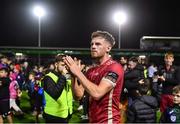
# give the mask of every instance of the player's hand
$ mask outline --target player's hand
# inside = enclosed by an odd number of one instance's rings
[[[63,58],[64,61],[66,65],[69,69],[73,75],[77,76],[81,71],[80,64],[81,63],[76,60],[77,59],[73,60],[71,56],[67,56]]]

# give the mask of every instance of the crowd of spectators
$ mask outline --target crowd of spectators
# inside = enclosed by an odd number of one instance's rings
[[[121,96],[119,96],[121,99],[120,110],[121,108],[121,121],[130,123],[135,122],[153,123],[157,121],[157,112],[159,109],[162,115],[160,122],[179,122],[180,120],[178,113],[174,112],[176,114],[167,114],[174,106],[174,104],[178,104],[179,106],[176,105],[176,110],[180,111],[180,102],[174,103],[174,97],[180,97],[179,94],[180,93],[178,85],[180,85],[180,68],[172,63],[175,61],[173,53],[166,53],[164,57],[164,65],[157,65],[152,62],[148,62],[141,58],[135,56],[129,57],[123,56],[117,61],[123,66],[124,70],[124,81],[123,90]],[[36,122],[38,122],[38,117],[42,116],[42,113],[44,109],[46,102],[44,98],[44,92],[41,86],[41,79],[47,74],[55,69],[54,64],[49,64],[45,66],[41,65],[30,65],[28,61],[26,61],[19,63],[15,62],[15,58],[11,59],[4,55],[0,57],[0,123],[3,123],[3,118],[7,117],[9,123],[13,122],[12,114],[18,114],[23,115],[25,114],[21,108],[21,100],[22,90],[26,91],[29,97],[29,101],[31,106],[31,110],[35,117]],[[89,94],[85,93],[83,99],[79,100],[81,105],[83,105],[85,119],[89,120],[88,119],[88,95]],[[91,65],[84,64],[84,74]]]

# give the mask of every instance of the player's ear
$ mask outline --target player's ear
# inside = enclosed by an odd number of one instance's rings
[[[109,53],[110,52],[112,47],[110,46],[107,47],[107,52]]]

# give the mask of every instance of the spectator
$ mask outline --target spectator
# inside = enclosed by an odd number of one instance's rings
[[[14,65],[14,73],[16,73],[17,77],[16,79],[18,83],[20,90],[22,90],[22,87],[25,80],[25,78],[21,71],[21,66],[19,64],[15,64],[17,65]]]
[[[123,68],[125,72],[127,70],[127,66],[128,58],[124,56],[120,57],[120,62],[119,60],[120,64],[124,67]]]
[[[31,73],[31,68],[28,61],[24,61],[22,65],[22,71],[25,78],[25,82],[27,82],[29,74],[30,71]]]
[[[28,81],[26,83],[25,89],[27,90],[28,94],[28,95],[30,99],[29,102],[30,100],[31,110],[32,111],[34,111],[35,95],[34,94],[34,87],[36,83],[35,74],[35,72],[30,72],[29,74]]]
[[[9,88],[10,82],[11,82],[8,76],[9,76],[9,72],[7,67],[0,67],[0,123],[3,123],[3,117],[7,117],[9,123],[13,123],[12,117],[10,109],[10,105],[9,98],[10,100]]]
[[[55,58],[55,64],[54,62],[55,68],[56,69],[52,71],[45,75],[41,82],[41,86],[42,86],[44,90],[44,94],[46,102],[43,115],[46,123],[67,123],[71,116],[72,112],[72,103],[73,99],[71,87],[71,80],[67,79],[66,80],[67,71],[65,67],[65,63],[63,61],[63,55],[57,55]]]
[[[154,75],[155,76],[154,74],[157,72],[157,66],[153,63],[152,62],[148,68],[148,77],[152,79]]]
[[[0,62],[1,60],[0,65],[8,67],[8,57],[6,56],[1,56],[1,58]]]
[[[164,111],[168,106],[172,106],[173,104],[173,98],[172,91],[173,87],[179,84],[180,82],[180,69],[176,66],[173,65],[174,60],[174,56],[173,53],[166,53],[164,57],[164,60],[165,64],[162,68],[161,66],[158,71],[159,71],[158,80],[158,82],[159,80],[161,84],[162,82],[162,92],[160,106],[160,111],[163,112],[164,112]]]
[[[10,108],[14,109],[17,113],[18,111],[18,114],[23,115],[23,113],[21,109],[17,106],[16,101],[17,98],[20,97],[21,92],[19,88],[19,86],[16,80],[16,76],[18,76],[14,73],[11,73],[10,76],[11,82],[9,87],[10,93]]]
[[[37,80],[34,85],[34,94],[33,92],[34,96],[34,114],[36,118],[35,121],[37,124],[39,121],[39,116],[40,116],[42,112],[44,107],[43,102],[44,95],[43,97],[44,93],[43,92],[43,88],[41,88],[39,83]]]
[[[40,81],[43,77],[44,75],[44,66],[39,66],[38,68],[38,72],[36,74],[36,80]]]
[[[161,117],[160,122],[167,123],[180,123],[180,85],[178,85],[174,87],[173,90],[173,105],[171,108],[170,106],[166,108]]]
[[[158,76],[159,78],[158,73],[155,73],[153,77],[149,79],[152,79],[152,87],[151,91],[152,89],[151,95],[155,97],[156,98],[158,102],[158,106],[160,106],[161,99],[162,89],[162,82],[158,81]]]
[[[150,81],[148,79],[144,79],[143,82],[136,91],[138,95],[138,97],[134,100],[129,108],[128,107],[127,114],[127,122],[130,123],[155,123],[156,121],[156,111],[158,106],[157,99],[156,101],[155,97],[147,95],[147,93],[150,87]]]
[[[142,65],[138,64],[138,59],[135,57],[131,57],[128,62],[128,70],[126,71],[124,81],[125,79],[125,89],[127,89],[128,99],[128,106],[130,106],[133,100],[136,99],[136,90],[138,89],[139,85],[140,85],[139,80],[144,79],[144,69]]]

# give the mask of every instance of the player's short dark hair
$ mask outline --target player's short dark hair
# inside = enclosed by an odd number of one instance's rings
[[[111,44],[111,46],[114,46],[115,44],[115,39],[114,38],[109,32],[105,31],[98,31],[100,30],[93,32],[91,36],[91,40],[92,39],[96,37],[101,37],[105,39],[105,40]]]

